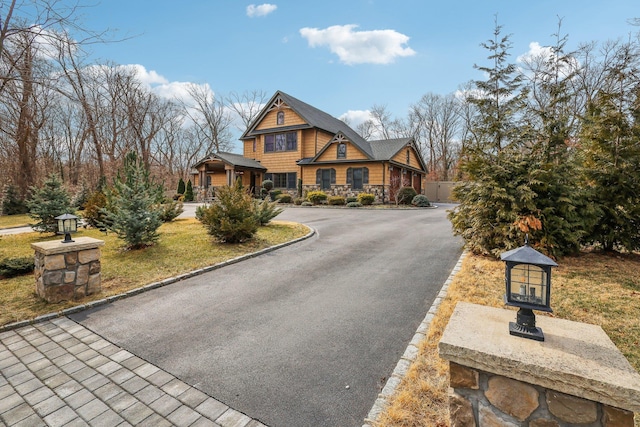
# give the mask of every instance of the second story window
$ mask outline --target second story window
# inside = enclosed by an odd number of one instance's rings
[[[408,148],[406,151],[406,163],[409,164],[410,164],[410,151]]]
[[[284,116],[285,116],[283,111],[279,111],[277,114],[277,125],[284,125]]]
[[[297,151],[297,132],[289,132],[287,133],[265,135],[265,143],[264,152],[266,153],[270,152],[289,151]]]
[[[340,159],[346,159],[347,148],[345,143],[340,143],[338,144],[337,145],[337,158]]]

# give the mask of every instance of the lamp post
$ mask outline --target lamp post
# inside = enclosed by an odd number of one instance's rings
[[[77,232],[77,221],[78,217],[74,215],[67,213],[54,218],[54,219],[58,220],[58,234],[64,234],[64,239],[61,243],[66,243],[75,242],[71,238],[70,232]]]
[[[501,260],[506,262],[505,278],[506,290],[504,298],[506,305],[518,307],[517,322],[509,322],[509,331],[511,335],[522,337],[539,341],[544,341],[544,335],[541,328],[535,326],[535,315],[532,310],[537,310],[547,312],[552,312],[550,306],[551,268],[558,266],[553,260],[529,246],[527,236],[525,240],[525,245],[513,250],[501,254]]]

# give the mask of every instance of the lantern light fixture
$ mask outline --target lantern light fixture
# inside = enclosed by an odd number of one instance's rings
[[[65,213],[65,214],[58,216],[54,218],[58,221],[58,234],[64,234],[64,239],[61,243],[66,243],[75,242],[71,238],[70,232],[77,232],[77,223],[78,217],[72,214]]]
[[[552,259],[530,247],[528,243],[528,236],[526,236],[524,246],[502,253],[501,260],[505,262],[505,280],[506,288],[504,299],[506,305],[518,307],[517,322],[509,322],[509,331],[511,335],[522,337],[539,341],[544,341],[544,335],[541,328],[535,326],[535,315],[532,310],[537,310],[545,312],[552,312],[550,305],[551,277],[551,268],[558,266]]]

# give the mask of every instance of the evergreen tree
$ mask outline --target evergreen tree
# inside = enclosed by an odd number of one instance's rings
[[[125,156],[123,168],[119,172],[112,188],[107,192],[106,225],[108,229],[114,232],[125,242],[128,249],[139,249],[153,244],[159,239],[158,228],[162,225],[161,214],[157,201],[161,198],[161,189],[151,178],[148,170],[132,151]]]
[[[219,241],[227,243],[238,243],[251,239],[258,229],[260,219],[259,216],[266,213],[256,212],[252,198],[242,187],[241,179],[237,179],[233,187],[225,186],[221,187],[217,192],[216,201],[208,207],[199,207],[196,212],[196,216],[203,224],[207,229],[208,233],[213,236]],[[271,205],[264,205],[265,209]],[[268,222],[266,217],[263,219]]]
[[[185,202],[192,202],[194,199],[193,189],[192,184],[190,179],[189,179],[186,186],[186,189],[184,197]]]
[[[4,198],[2,205],[2,215],[13,215],[24,214],[28,212],[29,210],[26,203],[20,196],[17,189],[18,188],[11,184],[6,187]]]
[[[576,69],[573,55],[564,51],[567,40],[566,36],[560,37],[561,22],[560,20],[555,44],[536,59],[537,65],[531,72],[529,87],[533,95],[528,100],[522,134],[528,141],[524,148],[531,163],[529,173],[529,187],[536,196],[532,205],[533,209],[520,213],[520,217],[530,221],[536,219],[537,228],[532,227],[519,223],[522,229],[530,234],[531,241],[535,242],[541,250],[556,256],[578,251],[585,230],[588,226],[590,217],[589,212],[579,180],[579,164],[572,141],[575,140],[572,125],[575,121],[572,104],[575,94],[572,93],[570,82],[575,77]]]
[[[466,99],[475,107],[475,114],[467,125],[470,129],[469,138],[465,140],[461,157],[461,169],[465,179],[454,188],[453,195],[460,203],[449,215],[455,233],[464,237],[468,248],[474,252],[495,255],[521,245],[524,239],[520,225],[528,224],[534,228],[539,226],[537,221],[526,214],[535,208],[533,201],[535,194],[528,186],[529,159],[523,154],[519,121],[523,110],[526,93],[522,88],[522,77],[515,66],[507,62],[511,45],[510,37],[501,35],[502,27],[496,24],[493,38],[482,45],[489,53],[488,59],[493,63],[491,67],[475,67],[488,76],[487,80],[474,82],[475,89]]]
[[[35,231],[56,233],[58,230],[58,223],[56,217],[64,214],[73,212],[69,195],[64,187],[62,182],[57,175],[51,174],[40,188],[31,187],[32,197],[27,203],[29,210],[29,216],[38,222],[31,226]]]
[[[584,148],[585,164],[584,173],[590,201],[597,211],[597,218],[585,240],[589,243],[599,244],[607,251],[623,249],[630,251],[640,250],[640,143],[640,85],[634,76],[637,72],[636,57],[628,53],[629,45],[622,47],[618,53],[617,64],[609,70],[607,90],[602,90],[588,106],[581,139]]]
[[[180,177],[179,181],[177,189],[177,194],[183,195],[185,192],[185,183],[181,176],[181,179]]]

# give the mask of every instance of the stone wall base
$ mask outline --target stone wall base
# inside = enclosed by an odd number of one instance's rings
[[[55,303],[72,299],[77,300],[87,295],[92,295],[101,291],[101,274],[100,247],[105,243],[103,241],[86,237],[81,237],[70,243],[62,243],[58,240],[54,241],[31,244],[35,251],[35,270],[36,294],[48,302]]]
[[[452,427],[473,426],[494,427],[567,427],[579,425],[585,427],[634,427],[634,416],[632,412],[512,379],[466,367],[450,362],[450,419]]]

